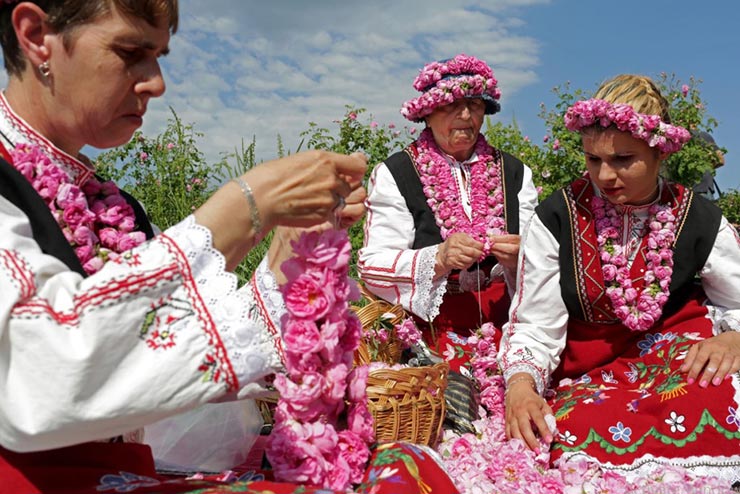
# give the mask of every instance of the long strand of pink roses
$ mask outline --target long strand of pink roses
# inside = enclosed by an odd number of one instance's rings
[[[296,256],[280,266],[288,279],[282,290],[287,312],[282,322],[282,337],[284,346],[286,374],[277,374],[274,384],[280,394],[274,417],[274,425],[266,452],[276,479],[295,483],[308,484],[342,491],[361,481],[370,453],[368,445],[374,440],[373,419],[369,411],[366,391],[368,368],[363,366],[352,369],[354,353],[360,342],[362,327],[356,316],[349,310],[348,301],[360,299],[357,283],[348,276],[351,249],[346,231],[329,230],[323,233],[305,233],[292,245]],[[346,429],[340,431],[339,418],[346,415]]]
[[[475,149],[478,159],[471,167],[470,187],[471,217],[467,216],[462,206],[461,194],[449,163],[441,153],[435,142],[430,129],[425,129],[419,138],[417,162],[420,170],[420,176],[427,202],[433,212],[443,240],[455,232],[463,232],[484,244],[483,258],[488,255],[491,247],[489,235],[505,233],[504,206],[504,197],[501,178],[500,161],[494,158],[491,146],[487,144],[483,137],[479,136]]]
[[[98,271],[106,261],[116,259],[119,254],[135,247],[146,240],[145,233],[134,231],[135,225],[135,216],[134,211],[121,194],[119,188],[111,181],[101,182],[94,178],[89,179],[81,187],[77,186],[63,170],[49,159],[38,146],[20,143],[10,153],[14,167],[28,180],[46,203],[78,257],[86,273],[92,274]]]
[[[606,292],[612,303],[615,315],[629,328],[634,331],[648,330],[662,316],[662,308],[668,299],[673,267],[673,251],[672,246],[675,239],[675,218],[669,205],[656,204],[650,207],[647,223],[649,229],[646,254],[647,269],[644,275],[645,287],[639,292],[634,288],[630,274],[627,256],[622,246],[616,243],[622,218],[613,205],[598,196],[592,199],[592,211],[595,216],[595,224],[604,280],[606,285]]]

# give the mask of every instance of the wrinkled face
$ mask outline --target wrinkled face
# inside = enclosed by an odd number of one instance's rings
[[[438,107],[426,119],[426,123],[430,127],[437,144],[444,152],[454,157],[459,161],[463,161],[471,156],[481,128],[485,113],[485,102],[480,98],[462,98],[450,104]]]
[[[656,197],[660,163],[666,156],[648,145],[645,141],[632,137],[629,133],[610,128],[603,130],[587,130],[582,133],[582,141],[586,164],[591,180],[601,191],[604,198],[615,204],[638,205],[649,203]]]
[[[46,106],[48,125],[46,135],[58,146],[70,153],[86,144],[103,149],[126,143],[141,124],[149,99],[164,94],[165,86],[160,69],[158,58],[168,52],[169,28],[165,18],[155,27],[143,20],[122,15],[113,7],[110,14],[75,29],[71,34],[71,41],[65,49],[61,35],[50,35],[47,40],[50,51],[51,89]]]

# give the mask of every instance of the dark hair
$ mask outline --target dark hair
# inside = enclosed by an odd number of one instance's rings
[[[68,47],[72,40],[71,34],[75,28],[91,22],[111,12],[113,6],[126,15],[143,19],[154,27],[159,19],[163,18],[167,19],[169,28],[172,34],[176,33],[178,22],[178,0],[30,0],[44,10],[48,14],[47,23],[56,33],[62,34],[64,44]],[[7,4],[0,2],[0,42],[3,52],[5,68],[9,75],[19,75],[25,68],[25,60],[12,25],[11,16],[15,3]]]

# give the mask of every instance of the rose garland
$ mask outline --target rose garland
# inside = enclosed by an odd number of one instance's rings
[[[323,233],[304,233],[297,242],[291,243],[297,256],[285,262],[281,267],[288,280],[282,289],[287,311],[282,323],[282,337],[284,343],[286,374],[277,374],[274,384],[280,394],[267,453],[277,480],[305,483],[337,490],[344,490],[361,481],[370,453],[368,445],[374,440],[373,419],[368,408],[366,389],[368,369],[365,365],[352,369],[353,356],[361,337],[362,329],[359,320],[348,308],[348,300],[358,300],[360,295],[357,284],[347,275],[351,249],[346,232],[331,230]],[[340,431],[338,420],[346,412],[347,428]]]
[[[640,114],[627,104],[612,103],[598,99],[590,99],[577,102],[567,110],[564,119],[566,127],[572,131],[578,131],[597,124],[604,128],[614,125],[618,130],[631,133],[633,137],[643,140],[651,147],[657,147],[661,152],[670,153],[678,151],[691,138],[691,134],[684,128],[663,122],[658,115]]]
[[[595,224],[604,280],[607,286],[606,292],[612,303],[615,315],[629,328],[634,331],[648,330],[662,316],[662,309],[669,297],[673,263],[673,243],[675,239],[675,218],[669,205],[654,204],[650,208],[647,224],[649,228],[646,257],[647,261],[647,269],[644,275],[645,285],[640,293],[633,287],[626,254],[621,246],[615,243],[619,236],[620,216],[613,205],[602,198],[594,196],[592,200],[592,211],[595,217]]]
[[[505,233],[504,204],[504,196],[501,177],[501,161],[499,156],[494,157],[492,148],[483,137],[479,135],[475,148],[478,159],[471,167],[470,186],[471,218],[467,216],[462,206],[459,188],[448,161],[442,154],[436,144],[430,129],[425,129],[417,142],[418,155],[416,160],[419,167],[420,177],[428,204],[433,212],[443,240],[457,232],[463,232],[484,244],[483,258],[489,254],[491,246],[489,235],[493,235]]]
[[[147,238],[143,232],[134,231],[136,225],[134,210],[120,193],[119,188],[111,181],[101,182],[94,178],[87,180],[81,187],[76,185],[64,171],[44,154],[38,146],[20,143],[10,151],[13,166],[28,180],[47,205],[79,259],[86,273],[91,274],[95,273],[109,260],[116,259],[121,253],[129,250],[144,242]]]

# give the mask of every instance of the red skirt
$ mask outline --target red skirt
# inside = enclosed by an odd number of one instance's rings
[[[416,318],[417,325],[422,331],[423,337],[430,349],[450,363],[450,370],[458,372],[462,366],[467,366],[472,355],[472,348],[467,342],[467,338],[473,334],[483,323],[492,322],[499,330],[508,319],[510,300],[506,284],[502,281],[492,283],[483,290],[459,293],[446,293],[440,307],[439,314],[433,321],[431,325],[426,322]],[[494,343],[498,347],[502,332],[497,331]]]
[[[642,332],[632,331],[620,324],[604,326],[573,321],[569,323],[567,345],[556,377],[561,379],[551,403],[556,416],[559,434],[553,448],[552,461],[562,457],[595,459],[604,466],[626,474],[652,470],[662,464],[672,464],[719,475],[740,469],[740,413],[738,409],[740,383],[736,375],[717,386],[711,384],[705,388],[696,383],[688,385],[686,375],[678,371],[689,348],[698,341],[713,336],[712,323],[699,300],[692,300],[679,312],[667,318],[649,331]]]
[[[157,475],[149,446],[126,443],[87,443],[81,445],[44,452],[19,454],[0,448],[0,494],[90,494],[111,493],[162,494],[179,493],[208,494],[242,492],[283,494],[294,493],[316,493],[329,494],[334,491],[271,481],[270,471],[245,471],[235,468],[228,481],[212,476],[201,479],[176,478]],[[361,484],[355,492],[371,494],[430,494],[433,488],[435,494],[454,494],[458,492],[442,468],[426,450],[414,445],[398,443],[379,445],[374,451]]]

